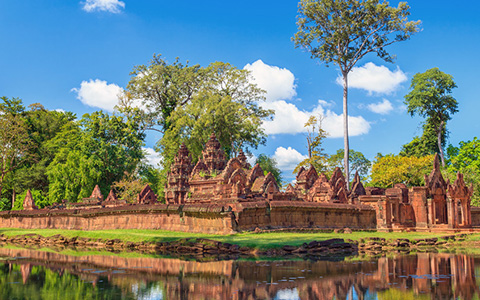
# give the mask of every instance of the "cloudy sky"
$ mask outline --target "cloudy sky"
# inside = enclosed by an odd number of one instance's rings
[[[265,107],[276,110],[275,118],[262,126],[269,135],[267,144],[254,151],[255,155],[265,153],[276,158],[287,180],[293,179],[292,170],[307,153],[303,125],[310,115],[324,115],[324,128],[330,134],[324,146],[330,154],[343,147],[342,114],[342,90],[339,80],[338,68],[311,59],[308,53],[294,47],[291,38],[296,31],[297,1],[246,0],[238,2],[225,1],[69,0],[0,0],[0,96],[19,97],[27,104],[39,102],[49,109],[60,109],[72,111],[80,115],[100,109],[111,111],[116,103],[118,94],[128,83],[133,66],[147,63],[156,52],[172,63],[177,56],[182,61],[205,66],[214,61],[223,61],[251,71],[257,84],[267,91]],[[451,144],[478,136],[480,125],[476,122],[480,104],[478,100],[476,71],[480,69],[478,54],[480,21],[477,16],[480,6],[479,1],[465,0],[453,5],[450,0],[409,0],[412,14],[410,19],[422,21],[422,30],[409,41],[396,44],[387,49],[398,56],[394,64],[385,63],[372,55],[365,57],[351,73],[349,101],[351,148],[364,153],[371,160],[378,153],[398,153],[402,145],[410,141],[414,135],[421,134],[420,118],[412,118],[406,113],[403,98],[408,91],[410,80],[414,74],[436,66],[453,76],[458,86],[454,93],[459,103],[459,111],[448,124]],[[146,147],[150,158],[158,162],[151,148],[160,136],[152,133],[148,135]],[[393,6],[399,1],[390,1]]]

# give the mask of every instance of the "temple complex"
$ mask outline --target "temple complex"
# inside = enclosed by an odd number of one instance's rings
[[[425,176],[425,186],[409,187],[402,183],[395,184],[392,188],[363,187],[360,176],[356,172],[349,191],[346,179],[340,168],[336,168],[330,176],[318,173],[313,166],[299,169],[295,184],[289,184],[283,191],[271,173],[267,173],[257,164],[252,167],[248,164],[245,154],[240,150],[237,156],[228,160],[216,136],[212,134],[195,164],[185,144],[181,145],[168,173],[165,191],[165,203],[159,203],[158,197],[147,184],[138,195],[135,203],[128,203],[123,199],[118,199],[113,190],[104,198],[97,184],[91,196],[78,203],[62,203],[39,211],[30,192],[24,200],[24,213],[0,212],[0,227],[40,228],[46,224],[51,228],[62,228],[92,230],[96,229],[137,228],[175,230],[192,232],[229,233],[262,229],[308,228],[325,229],[340,229],[394,231],[449,231],[472,230],[473,226],[480,226],[480,208],[470,208],[473,186],[468,187],[460,173],[452,184],[445,180],[440,171],[439,159],[436,155],[430,176]]]
[[[308,202],[333,205],[338,204],[370,206],[375,209],[377,230],[435,230],[461,228],[469,228],[472,224],[471,219],[470,200],[473,190],[473,186],[467,187],[460,172],[453,184],[446,182],[441,174],[438,155],[435,156],[433,169],[429,176],[425,176],[425,186],[408,188],[403,184],[397,184],[388,189],[364,187],[357,172],[354,177],[351,190],[348,190],[346,180],[340,168],[335,169],[330,179],[324,174],[318,174],[313,166],[307,169],[303,167],[297,173],[295,186],[289,185],[284,192],[280,191],[279,186],[271,172],[266,174],[257,163],[252,169],[247,163],[244,153],[240,152],[239,156],[226,161],[220,144],[213,133],[196,165],[192,166],[192,160],[185,145],[181,146],[169,173],[166,191],[166,202],[172,204],[193,204],[210,203],[230,205],[234,208],[235,203],[252,203],[265,201],[272,203],[279,201],[292,201],[293,206]]]

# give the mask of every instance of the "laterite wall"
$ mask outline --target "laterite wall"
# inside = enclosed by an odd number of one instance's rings
[[[240,231],[249,231],[257,229],[308,228],[323,229],[348,228],[356,230],[376,230],[376,219],[375,210],[369,206],[336,204],[326,204],[295,201],[276,201],[270,202],[260,201],[218,205],[131,205],[122,207],[87,209],[14,211],[0,212],[0,228],[13,228],[36,229],[46,228],[55,229],[88,230],[133,229],[156,229],[197,233],[228,234]]]

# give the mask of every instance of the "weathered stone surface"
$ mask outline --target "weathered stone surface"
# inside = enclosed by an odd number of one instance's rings
[[[153,204],[157,203],[157,197],[153,191],[148,184],[142,189],[142,190],[137,197],[137,203],[142,204]]]
[[[105,202],[111,202],[118,201],[118,199],[114,191],[112,190],[114,189],[111,189],[106,199],[105,198]]]
[[[103,199],[104,199],[99,186],[97,185],[96,185],[90,197],[90,199],[97,199],[99,201],[103,201]]]
[[[38,209],[36,205],[35,204],[33,197],[30,190],[28,190],[26,194],[26,196],[23,203],[23,209],[26,210],[31,210]]]

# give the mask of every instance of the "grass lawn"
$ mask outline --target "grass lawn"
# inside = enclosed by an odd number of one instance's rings
[[[419,232],[401,233],[367,232],[353,232],[352,234],[316,232],[309,232],[301,233],[295,232],[241,233],[230,235],[216,235],[167,231],[159,230],[110,230],[88,231],[73,230],[51,229],[41,229],[31,230],[23,229],[1,228],[0,233],[9,236],[21,235],[34,233],[46,237],[58,234],[67,237],[83,237],[93,239],[119,239],[124,241],[137,242],[164,242],[187,238],[205,238],[234,244],[262,249],[275,248],[285,245],[300,245],[304,243],[308,243],[314,240],[318,241],[336,238],[358,240],[369,237],[379,237],[387,239],[396,239],[401,238],[412,239],[438,237],[449,235],[445,233],[423,233]],[[467,241],[480,241],[480,234],[468,235]]]

